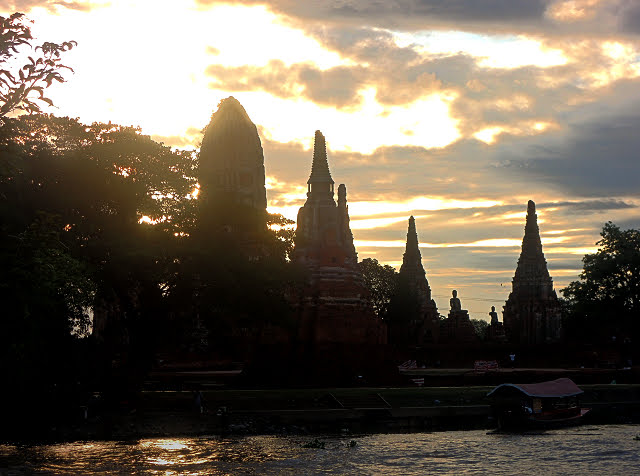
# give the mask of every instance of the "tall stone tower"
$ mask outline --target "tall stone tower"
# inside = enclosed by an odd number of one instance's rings
[[[436,304],[431,296],[431,292],[422,263],[414,217],[410,216],[409,220],[405,252],[399,274],[399,290],[392,302],[392,309],[396,311],[391,315],[390,334],[390,341],[397,344],[418,345],[438,341],[440,332],[439,316]]]
[[[301,322],[301,332],[304,338],[319,343],[384,343],[386,339],[386,328],[383,322],[374,315],[357,261],[357,257],[350,228],[345,184],[338,186],[338,202],[334,201],[334,182],[329,171],[325,139],[320,131],[316,131],[311,174],[308,181],[307,200],[298,212],[295,245],[292,260],[309,269],[309,278],[300,300]]]
[[[561,333],[561,317],[558,299],[547,267],[542,248],[534,201],[529,200],[528,205],[525,230],[521,253],[512,283],[512,290],[505,304],[503,314],[504,327],[508,338],[512,343],[529,344],[538,344],[558,341]]]
[[[238,100],[233,97],[228,97],[220,102],[218,109],[212,116],[210,123],[205,129],[199,159],[199,170],[201,218],[205,221],[237,231],[252,231],[266,227],[266,199],[264,155],[257,129]]]

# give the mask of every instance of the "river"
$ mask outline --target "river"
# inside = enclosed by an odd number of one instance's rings
[[[0,475],[39,474],[133,474],[194,475],[199,474],[222,475],[284,475],[341,474],[375,475],[472,474],[586,474],[629,475],[640,474],[640,442],[634,439],[640,432],[639,425],[608,425],[604,426],[587,426],[521,435],[489,434],[485,431],[464,431],[421,433],[327,436],[284,436],[202,437],[151,439],[126,442],[102,441],[23,446],[0,445]]]

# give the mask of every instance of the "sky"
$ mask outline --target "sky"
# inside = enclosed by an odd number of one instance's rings
[[[198,148],[202,130],[221,99],[232,95],[240,101],[259,130],[265,156],[269,209],[294,219],[305,198],[315,129],[325,134],[333,179],[347,186],[351,224],[359,259],[372,258],[400,269],[409,215],[415,215],[424,268],[440,312],[445,315],[453,288],[472,318],[487,319],[492,304],[500,311],[510,291],[524,231],[527,200],[536,201],[544,253],[557,291],[579,277],[584,253],[594,252],[604,222],[612,221],[623,228],[640,228],[640,7],[636,0],[422,0],[228,1],[202,0],[164,1],[0,0],[0,14],[22,11],[33,21],[32,31],[37,41],[78,41],[78,45],[63,58],[75,70],[66,83],[52,87],[48,94],[57,106],[49,111],[88,122],[98,121],[140,126],[143,133],[176,148]]]

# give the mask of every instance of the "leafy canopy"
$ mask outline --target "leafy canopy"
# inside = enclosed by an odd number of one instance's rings
[[[60,83],[65,81],[61,71],[65,69],[73,71],[70,67],[61,63],[61,54],[71,49],[78,44],[74,41],[69,41],[59,44],[51,42],[46,42],[34,48],[35,54],[27,56],[24,64],[20,66],[21,61],[18,57],[24,47],[31,47],[32,34],[28,22],[22,13],[14,13],[8,17],[0,16],[0,119],[13,111],[24,111],[28,113],[38,113],[42,104],[53,105],[52,101],[44,95],[44,89],[50,87],[54,81]]]
[[[381,265],[376,259],[366,258],[359,263],[360,270],[363,274],[364,282],[369,291],[371,300],[374,310],[379,317],[383,318],[387,317],[391,300],[396,292],[398,284],[398,273],[394,268],[389,265]]]
[[[584,267],[579,280],[569,284],[562,292],[567,300],[569,316],[569,327],[594,335],[596,329],[608,331],[612,333],[621,333],[627,335],[639,335],[640,299],[640,230],[633,229],[623,230],[609,221],[604,226],[601,233],[602,239],[596,243],[600,247],[596,253],[585,255],[583,259]]]

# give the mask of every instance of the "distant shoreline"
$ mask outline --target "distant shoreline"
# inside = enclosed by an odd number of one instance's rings
[[[468,386],[464,387],[281,389],[243,390],[232,389],[206,390],[201,392],[203,405],[202,414],[196,405],[193,391],[142,391],[137,401],[112,409],[88,408],[86,420],[82,414],[73,421],[66,421],[35,436],[16,438],[6,432],[0,440],[7,443],[46,443],[83,440],[127,440],[160,437],[179,437],[207,435],[374,433],[490,429],[494,427],[489,418],[489,407],[486,395],[492,386]],[[585,392],[581,400],[583,405],[593,409],[586,423],[602,424],[613,423],[640,423],[640,384],[602,385],[580,385]]]

